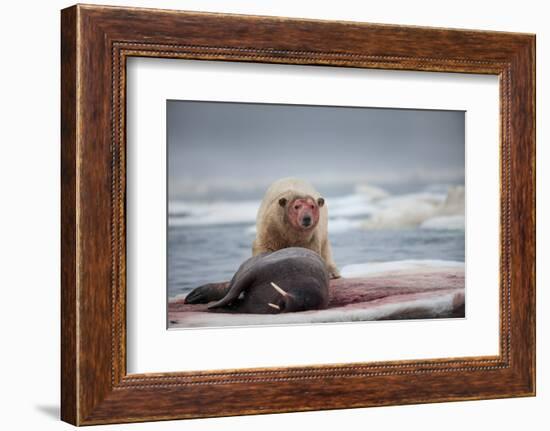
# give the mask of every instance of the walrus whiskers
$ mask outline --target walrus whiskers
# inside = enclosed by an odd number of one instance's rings
[[[280,311],[280,307],[277,305],[272,303],[268,303],[268,307],[269,306],[276,309]]]
[[[283,289],[273,282],[269,283],[283,296],[287,296],[288,294],[287,292],[283,290]]]

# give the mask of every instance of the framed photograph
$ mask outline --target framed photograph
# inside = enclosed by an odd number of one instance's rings
[[[464,256],[465,252],[465,200],[464,189],[465,111],[346,107],[171,100],[167,102],[168,208],[168,328],[281,324],[300,324],[402,319],[465,318]]]
[[[523,34],[81,5],[62,10],[62,185],[62,420],[78,425],[361,407],[535,395],[535,35]]]

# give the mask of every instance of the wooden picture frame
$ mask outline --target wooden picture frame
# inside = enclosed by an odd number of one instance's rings
[[[535,395],[535,36],[527,34],[414,27],[158,10],[78,5],[62,10],[61,43],[62,231],[61,420],[80,425],[360,407],[525,396]],[[501,221],[500,225],[500,355],[494,356],[252,369],[144,374],[126,374],[125,155],[125,64],[130,56],[334,66],[361,68],[491,74],[500,76]]]

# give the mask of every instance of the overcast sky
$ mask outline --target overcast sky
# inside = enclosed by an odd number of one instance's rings
[[[359,181],[375,183],[407,181],[421,178],[435,183],[464,176],[465,118],[463,111],[441,111],[261,104],[182,101],[167,101],[168,166],[170,196],[184,196],[214,187],[263,187],[276,179],[287,176],[297,176],[315,183]]]

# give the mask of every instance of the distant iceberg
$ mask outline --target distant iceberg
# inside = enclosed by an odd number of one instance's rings
[[[259,204],[257,201],[221,201],[205,202],[171,201],[168,206],[169,220],[169,226],[192,226],[217,225],[241,223],[254,223],[256,219],[256,215]]]
[[[374,275],[378,275],[386,273],[395,273],[403,271],[412,272],[419,270],[421,271],[439,269],[437,268],[446,269],[450,268],[459,269],[464,269],[464,262],[441,260],[433,260],[428,259],[424,260],[404,260],[398,261],[376,262],[346,265],[341,270],[342,277],[347,278],[365,277]]]
[[[441,216],[435,217],[428,219],[421,223],[420,228],[423,229],[446,230],[465,230],[465,219],[464,215],[453,215],[451,216]]]
[[[361,228],[374,230],[379,229],[392,229],[415,228],[419,227],[425,229],[464,229],[464,187],[460,186],[449,187],[447,194],[432,192],[426,192],[392,196],[382,199],[377,203],[377,207],[370,217],[361,224]]]

